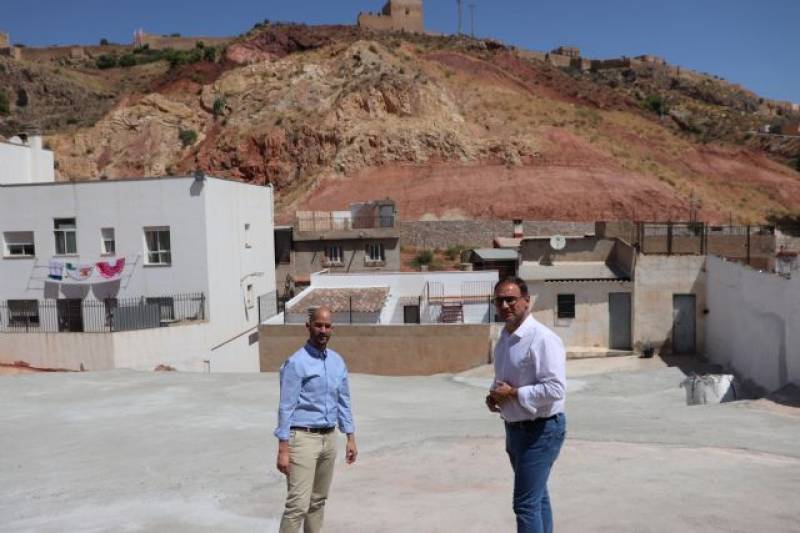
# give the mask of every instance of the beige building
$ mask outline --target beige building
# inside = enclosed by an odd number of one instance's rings
[[[532,296],[532,310],[535,318],[556,332],[572,352],[607,350],[629,350],[633,348],[632,325],[632,301],[635,254],[633,247],[619,239],[593,236],[562,237],[561,244],[548,237],[523,238],[520,248],[519,276],[527,282]]]
[[[388,0],[379,14],[360,12],[357,22],[358,26],[362,28],[380,31],[400,31],[418,33],[424,33],[424,23],[423,4],[422,0]]]
[[[9,34],[4,32],[0,32],[0,48],[8,47],[10,44],[10,39]]]
[[[281,294],[297,292],[296,288],[308,285],[312,273],[326,270],[332,273],[400,271],[400,251],[395,204],[391,199],[350,205],[350,210],[325,212],[315,211],[297,212],[293,226],[276,227],[276,269],[277,285]]]

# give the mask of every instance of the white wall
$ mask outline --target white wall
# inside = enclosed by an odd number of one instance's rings
[[[27,145],[15,137],[7,142],[0,142],[0,184],[19,184],[41,182],[51,182],[55,181],[54,156],[52,151],[43,149],[41,137],[31,136]]]
[[[776,275],[759,272],[738,264],[715,257],[709,257],[707,263],[707,304],[709,311],[706,321],[706,355],[711,361],[729,367],[744,379],[750,379],[770,393],[789,383],[800,385],[800,277],[788,280]]]
[[[203,292],[209,295],[206,244],[205,203],[202,193],[197,193],[193,178],[177,178],[73,183],[63,183],[0,187],[0,239],[4,231],[34,231],[36,257],[28,259],[3,257],[0,261],[0,299],[36,299],[66,297],[120,297],[156,296],[181,293]],[[54,258],[67,262],[92,263],[124,256],[128,264],[118,281],[106,282],[95,275],[91,283],[55,283],[47,281],[49,259]],[[170,226],[172,264],[168,266],[145,266],[144,226]],[[54,219],[75,217],[77,228],[77,255],[55,257]],[[107,258],[101,255],[101,230],[105,227],[115,228],[116,256]]]
[[[461,296],[463,283],[485,282],[490,291],[499,279],[498,271],[490,270],[488,271],[454,272],[385,272],[342,274],[330,274],[326,272],[311,274],[311,286],[287,303],[287,307],[301,300],[311,289],[322,288],[348,288],[389,287],[389,293],[380,317],[380,324],[403,324],[403,306],[400,298],[415,298],[421,295],[427,283],[442,283],[445,296]],[[469,303],[464,306],[464,323],[480,323],[485,322],[489,313],[487,303]]]
[[[206,251],[209,281],[209,318],[212,326],[210,337],[215,363],[212,368],[224,368],[230,371],[251,369],[257,371],[259,367],[257,345],[243,345],[239,337],[255,332],[258,324],[258,297],[276,290],[274,266],[273,196],[271,187],[256,187],[241,183],[207,179],[204,183],[206,203],[206,228],[209,246]],[[244,301],[247,284],[253,284],[253,307],[248,307]],[[246,247],[245,224],[250,224],[248,242],[251,247]]]

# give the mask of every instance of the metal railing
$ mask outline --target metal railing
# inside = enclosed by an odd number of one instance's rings
[[[296,217],[296,227],[298,232],[331,231],[347,231],[357,229],[377,229],[384,228],[389,229],[395,226],[395,215],[383,216],[371,216],[343,217],[337,216],[331,213],[317,215]]]
[[[0,333],[57,333],[66,332],[101,333],[131,331],[169,326],[206,320],[206,301],[204,293],[191,293],[149,297],[111,298],[103,300],[81,299],[9,300],[0,302]]]

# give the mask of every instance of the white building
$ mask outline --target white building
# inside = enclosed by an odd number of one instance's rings
[[[324,271],[311,275],[310,286],[286,303],[286,312],[269,320],[270,324],[300,324],[305,322],[309,308],[325,305],[332,309],[335,323],[386,324],[429,324],[442,323],[483,324],[490,323],[494,317],[494,308],[491,302],[494,285],[499,281],[498,270],[468,272],[404,272],[332,273]]]
[[[54,156],[52,151],[43,148],[42,138],[38,136],[31,136],[26,138],[20,137],[13,137],[7,141],[0,143],[0,184],[18,184],[42,182],[51,182],[55,181],[54,162]]]
[[[162,363],[180,370],[211,371],[258,371],[257,334],[259,297],[275,293],[272,188],[201,176],[83,182],[0,185],[0,362],[23,361],[31,365],[50,368],[89,369],[128,368],[151,370]]]

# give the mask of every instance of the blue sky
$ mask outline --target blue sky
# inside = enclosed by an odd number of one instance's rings
[[[800,102],[800,0],[549,0],[463,0],[476,5],[476,34],[535,50],[548,50],[562,44],[581,47],[586,57],[601,58],[648,53],[664,57],[671,63],[717,75],[742,85],[766,97]],[[358,11],[379,11],[384,0],[241,0],[181,2],[166,0],[29,0],[23,2],[1,1],[0,30],[11,33],[12,42],[33,45],[95,43],[104,37],[117,42],[131,42],[133,30],[140,27],[151,33],[172,33],[212,35],[240,34],[262,19],[304,22],[309,24],[354,23]],[[452,33],[456,28],[456,0],[426,0],[426,26],[431,32]],[[465,7],[464,28],[470,30],[469,9]]]

